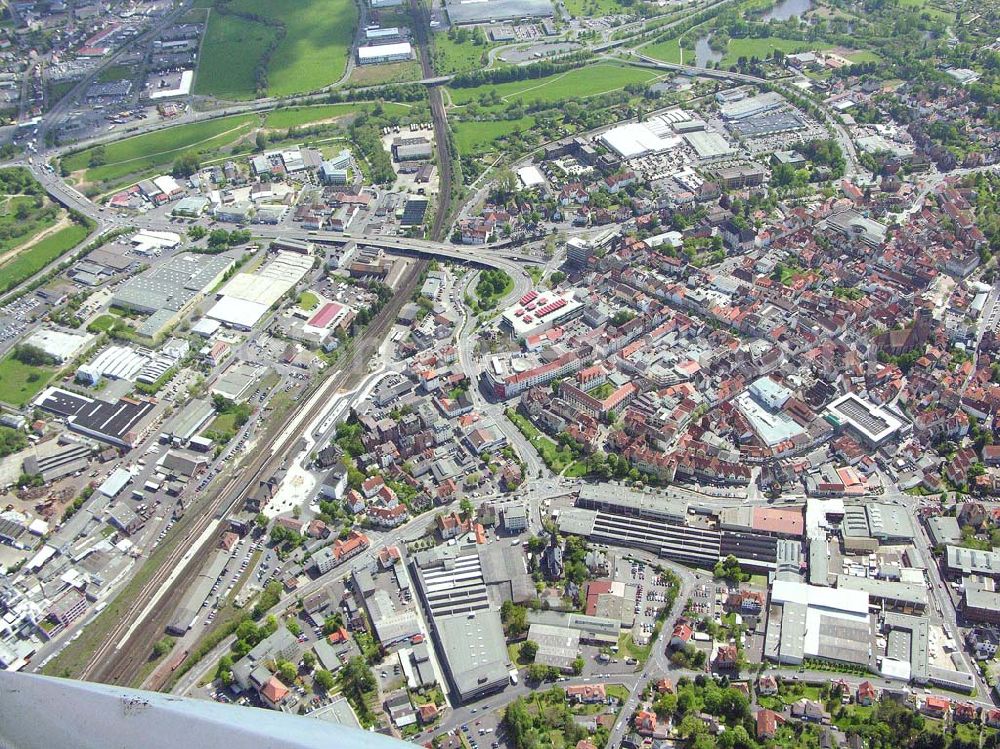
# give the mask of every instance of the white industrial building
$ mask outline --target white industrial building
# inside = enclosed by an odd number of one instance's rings
[[[63,363],[76,357],[95,337],[90,333],[70,333],[53,329],[39,329],[26,339],[23,343],[37,348],[57,360],[58,363]]]
[[[813,586],[796,581],[774,580],[771,593],[771,612],[769,618],[764,653],[767,658],[782,663],[797,665],[810,658],[868,666],[871,662],[873,649],[872,625],[869,610],[869,594],[865,591]]]
[[[409,60],[413,58],[412,45],[408,42],[397,42],[399,43],[359,47],[357,53],[358,62],[360,65],[389,63]]]
[[[131,239],[133,246],[133,252],[142,255],[159,255],[162,251],[176,248],[182,242],[179,234],[173,232],[146,230],[140,230]]]
[[[287,251],[279,251],[272,260],[255,272],[237,274],[222,288],[219,299],[206,316],[237,329],[250,330],[263,316],[267,310],[298,284],[313,267],[313,256]]]
[[[622,159],[631,159],[654,153],[660,153],[677,147],[681,142],[681,138],[673,133],[670,123],[658,118],[648,121],[649,122],[624,124],[610,129],[600,136],[600,142],[613,151]]]
[[[683,137],[692,148],[700,160],[704,161],[722,158],[732,155],[735,150],[721,134],[715,132],[702,130],[694,132],[685,133]]]

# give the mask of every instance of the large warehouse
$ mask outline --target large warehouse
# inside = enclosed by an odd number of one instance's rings
[[[151,315],[161,310],[168,310],[175,313],[195,302],[209,289],[216,285],[235,261],[224,255],[213,256],[200,254],[182,253],[157,264],[144,273],[126,281],[117,289],[112,297],[112,304],[129,310]]]
[[[613,151],[622,159],[631,159],[654,153],[660,153],[677,147],[681,142],[681,138],[674,133],[670,123],[662,118],[654,118],[646,122],[638,123],[627,123],[610,129],[600,136],[600,142]]]
[[[313,268],[313,256],[287,251],[279,251],[269,262],[257,271],[237,274],[221,289],[219,301],[208,311],[207,316],[233,328],[250,330],[269,309],[300,281]]]
[[[459,702],[467,702],[504,689],[509,683],[509,659],[499,613],[490,601],[479,555],[473,546],[446,546],[413,555],[412,564],[421,597],[429,616],[441,664],[447,676],[454,695]]]
[[[775,580],[772,587],[764,655],[768,659],[786,664],[799,665],[806,659],[819,659],[868,667],[874,666],[872,626],[869,611],[869,595],[866,591],[812,586],[799,582]]]
[[[149,426],[155,406],[152,402],[122,398],[115,402],[96,400],[50,386],[35,400],[34,405],[42,409],[63,417],[70,429],[114,445],[131,448],[141,440],[145,427]]]
[[[445,8],[451,23],[455,25],[490,23],[531,18],[548,18],[554,16],[554,8],[551,0],[448,0]]]

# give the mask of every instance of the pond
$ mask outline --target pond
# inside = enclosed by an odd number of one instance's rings
[[[712,49],[709,43],[709,35],[697,39],[695,46],[695,65],[698,67],[708,67],[713,64],[722,60],[723,54]]]
[[[775,20],[784,21],[796,16],[800,17],[810,10],[813,6],[813,0],[780,0],[768,12],[763,15],[763,20],[768,21]]]

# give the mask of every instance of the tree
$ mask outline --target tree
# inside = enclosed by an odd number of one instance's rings
[[[522,661],[528,663],[533,663],[535,659],[538,649],[538,645],[535,641],[527,640],[521,644],[519,654]]]
[[[358,701],[362,701],[365,694],[375,688],[376,682],[374,675],[363,656],[353,656],[341,671],[341,681],[345,693],[353,697]]]
[[[6,456],[18,451],[27,446],[27,440],[26,436],[22,431],[6,427],[0,427],[0,457]]]
[[[526,617],[527,611],[525,607],[515,604],[510,601],[504,601],[501,607],[501,618],[507,637],[511,639],[516,639],[526,632],[528,628]]]
[[[42,349],[36,346],[29,344],[21,344],[14,347],[13,358],[22,363],[29,366],[55,366],[58,362],[55,357],[47,353]]]
[[[620,310],[615,313],[611,319],[612,326],[619,327],[632,320],[635,316],[635,314],[628,310]]]
[[[290,687],[294,683],[297,677],[297,669],[294,663],[286,661],[279,661],[277,664],[277,674],[280,680]]]
[[[230,237],[229,232],[224,229],[216,228],[211,231],[208,236],[208,244],[210,248],[217,249],[223,248],[229,245],[230,241]]]
[[[343,618],[341,612],[335,612],[324,620],[322,631],[323,631],[324,636],[329,636],[343,627]]]
[[[152,653],[155,659],[161,658],[168,654],[173,648],[174,640],[169,637],[165,637],[155,643]]]
[[[302,663],[304,668],[308,671],[312,671],[316,664],[317,660],[315,654],[311,651],[306,651],[302,657]]]
[[[286,627],[293,636],[298,637],[302,632],[302,628],[296,619],[292,618],[286,621]]]
[[[468,519],[472,517],[474,510],[472,503],[468,497],[463,497],[460,503],[460,508],[462,516],[466,519]]]
[[[716,578],[725,580],[734,583],[744,582],[749,579],[749,575],[745,574],[742,570],[737,559],[732,555],[728,555],[725,559],[717,562],[714,568],[713,573]]]
[[[527,680],[532,683],[538,684],[548,680],[554,680],[558,675],[558,671],[548,666],[541,664],[531,664],[527,670]]]
[[[175,159],[172,170],[172,175],[179,177],[188,177],[197,172],[200,167],[200,161],[197,155],[193,153],[185,153]]]
[[[325,692],[331,691],[335,685],[335,678],[328,670],[322,669],[318,669],[313,676],[314,684]]]
[[[232,656],[228,654],[222,656],[218,664],[216,672],[216,678],[220,680],[223,684],[227,686],[233,682],[233,673],[232,671],[234,663]]]
[[[580,656],[577,656],[572,663],[573,675],[580,675],[584,669],[585,663],[584,659]]]

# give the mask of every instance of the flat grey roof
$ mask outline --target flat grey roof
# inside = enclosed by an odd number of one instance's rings
[[[936,545],[945,545],[961,540],[961,531],[957,518],[952,516],[937,516],[927,519],[928,531],[932,542]]]
[[[871,597],[924,607],[928,604],[927,590],[925,586],[906,583],[840,574],[837,578],[837,587],[850,590],[859,590],[867,592]]]
[[[536,17],[550,17],[554,15],[554,9],[550,0],[464,0],[451,0],[446,5],[446,10],[452,23],[457,24],[468,24]]]
[[[916,532],[911,515],[907,508],[884,503],[868,503],[866,507],[870,535],[876,538],[887,539],[906,539],[911,540],[916,536]]]
[[[123,283],[115,293],[112,299],[113,304],[145,310],[166,309],[176,311],[180,309],[197,294],[203,292],[214,279],[232,265],[233,259],[224,255],[215,256],[200,254],[184,253],[172,257],[153,266],[150,270]]]
[[[926,618],[888,612],[884,616],[884,627],[892,632],[898,630],[909,632],[910,640],[910,651],[908,657],[911,667],[911,678],[918,683],[927,681],[929,666],[928,654],[929,640],[929,622]],[[898,639],[895,647],[900,647]]]
[[[799,662],[804,658],[807,608],[805,604],[790,602],[785,602],[782,607],[779,652],[780,659],[786,661]]]
[[[456,689],[460,695],[474,692],[485,684],[508,678],[506,642],[498,612],[481,610],[472,613],[436,618],[434,624],[438,634],[439,648]]]
[[[993,576],[1000,575],[1000,554],[993,551],[981,551],[950,545],[946,549],[947,568],[954,570],[960,570],[964,573],[984,574]]]
[[[581,487],[576,505],[588,509],[603,509],[620,513],[674,520],[684,522],[687,517],[689,495],[675,490],[669,489],[652,492],[637,491],[620,484],[611,483],[587,484]]]

